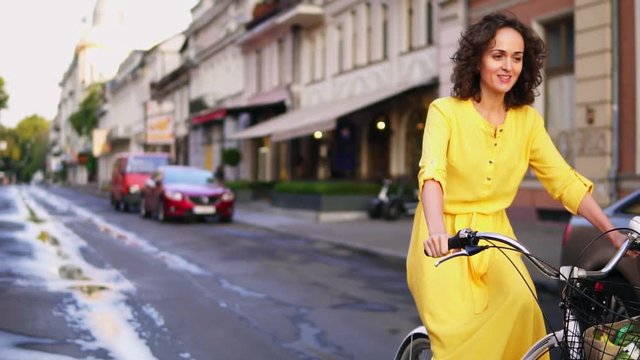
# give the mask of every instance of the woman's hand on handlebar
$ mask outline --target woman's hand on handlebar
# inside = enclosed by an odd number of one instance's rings
[[[608,234],[610,240],[616,249],[620,248],[625,241],[626,241],[628,237],[624,234],[621,232],[617,231],[613,231]],[[636,258],[640,255],[640,251],[636,250],[628,250],[625,255],[632,258]]]
[[[426,254],[431,257],[441,257],[447,255],[450,251],[448,241],[451,235],[444,233],[438,233],[432,234],[424,241],[424,250]]]

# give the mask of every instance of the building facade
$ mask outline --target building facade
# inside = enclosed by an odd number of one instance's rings
[[[170,98],[151,99],[151,85],[178,68],[181,64],[180,50],[184,43],[184,34],[178,34],[147,50],[133,50],[121,64],[116,75],[106,83],[103,108],[100,117],[99,128],[106,132],[106,139],[109,145],[103,153],[99,154],[98,171],[100,184],[109,184],[111,177],[111,168],[116,155],[122,152],[140,152],[147,151],[174,152],[174,121],[176,113],[184,110]]]
[[[225,169],[230,179],[261,181],[349,179],[367,181],[401,177],[415,179],[428,103],[437,97],[450,95],[451,57],[466,26],[493,11],[510,11],[531,27],[545,40],[548,50],[542,86],[533,106],[545,117],[547,129],[561,153],[572,166],[595,182],[595,197],[602,205],[640,187],[639,100],[640,45],[640,0],[336,0],[222,1],[202,0],[192,10],[193,20],[176,55],[177,65],[150,80],[135,91],[139,103],[170,101],[173,105],[172,146],[156,148],[173,152],[176,161],[214,170],[222,165],[222,148],[238,147],[244,156],[238,168]],[[86,146],[74,143],[66,120],[82,98],[81,89],[87,75],[92,73],[84,64],[100,56],[89,56],[84,45],[80,48],[61,84],[63,90],[53,133],[61,156],[53,159],[71,159]],[[514,205],[523,207],[558,210],[561,205],[551,199],[531,173],[524,181]],[[120,129],[132,113],[138,114],[135,127],[149,117],[140,103],[135,111],[115,117],[115,106],[103,115],[113,119],[109,128]],[[117,147],[121,129],[109,132]]]
[[[190,128],[189,143],[189,164],[213,171],[222,166],[221,152],[225,146],[225,129],[232,123],[227,108],[242,101],[244,78],[244,71],[241,50],[234,44],[244,31],[244,24],[248,18],[255,1],[238,1],[225,0],[213,2],[202,1],[193,10],[193,21],[188,31],[189,41],[188,45],[191,62],[189,69]]]
[[[247,34],[240,45],[245,49],[248,76],[245,91],[250,93],[276,91],[283,85],[288,91],[287,112],[230,135],[234,139],[243,140],[243,148],[257,170],[251,180],[269,181],[297,179],[340,179],[379,180],[385,177],[412,176],[416,174],[423,122],[428,102],[437,96],[438,72],[438,50],[435,45],[437,9],[431,1],[351,1],[281,2],[281,8],[274,10],[271,18]]]

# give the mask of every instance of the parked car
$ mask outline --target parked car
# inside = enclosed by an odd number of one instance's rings
[[[418,202],[417,188],[411,186],[409,182],[402,179],[394,181],[390,179],[385,179],[381,188],[377,196],[371,200],[368,210],[368,214],[370,218],[378,218],[382,217],[388,220],[395,220],[402,215],[413,215]]]
[[[573,215],[570,220],[565,230],[562,242],[561,265],[576,265],[588,269],[601,269],[615,250],[608,239],[602,238],[590,244],[593,239],[600,234],[585,218]],[[640,189],[608,206],[604,211],[615,227],[627,228],[631,218],[640,214]],[[619,283],[631,285],[640,290],[640,258],[623,258],[609,280]],[[623,298],[628,298],[640,300],[640,293],[633,293],[633,289],[625,285],[621,289]]]
[[[234,210],[235,196],[233,192],[215,179],[211,171],[189,166],[170,165],[160,167],[146,182],[142,192],[142,198],[140,208],[140,214],[144,217],[154,216],[160,221],[165,221],[170,218],[203,218],[216,216],[220,222],[228,222],[232,221]]]
[[[110,197],[112,206],[117,210],[122,211],[126,211],[139,206],[141,195],[140,191],[151,174],[157,170],[159,166],[166,165],[169,163],[169,154],[165,153],[139,153],[135,154],[127,153],[122,153],[117,155],[112,170],[111,189],[111,193]]]

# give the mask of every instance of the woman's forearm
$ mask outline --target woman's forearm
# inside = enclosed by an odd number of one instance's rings
[[[578,214],[585,218],[595,227],[601,232],[605,232],[611,230],[614,226],[598,204],[597,203],[591,194],[587,193],[584,197],[580,204],[578,208]]]
[[[443,207],[443,192],[440,183],[434,180],[429,180],[424,183],[422,191],[422,205],[425,218],[430,234],[446,234],[446,229],[444,224]]]

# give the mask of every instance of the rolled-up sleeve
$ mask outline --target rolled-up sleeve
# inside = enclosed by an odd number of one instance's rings
[[[419,163],[418,186],[421,191],[426,180],[434,180],[439,182],[445,195],[446,191],[446,173],[447,161],[446,157],[450,134],[450,123],[443,108],[438,104],[436,100],[430,104],[427,116],[423,135],[421,159]],[[422,191],[419,192],[421,197]]]
[[[580,174],[567,163],[555,146],[549,135],[544,127],[542,118],[537,114],[533,128],[530,156],[530,164],[537,177],[551,196],[555,199],[561,201],[565,208],[575,215],[579,206],[585,195],[593,191],[593,183],[589,180]]]

